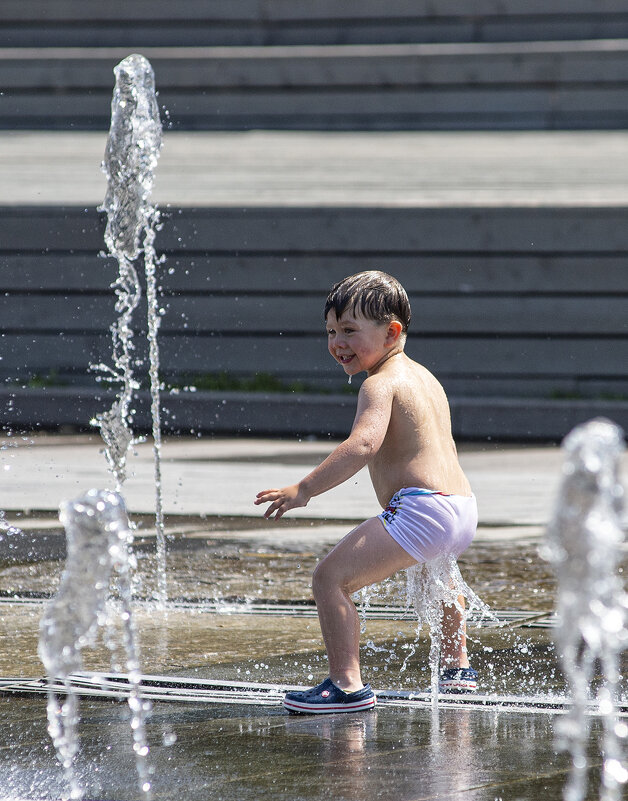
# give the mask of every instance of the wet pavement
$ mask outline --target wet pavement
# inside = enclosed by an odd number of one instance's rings
[[[441,709],[381,706],[371,713],[312,718],[286,715],[279,704],[155,702],[148,723],[154,798],[217,799],[329,799],[417,801],[421,799],[560,799],[569,760],[554,749],[555,712],[541,711],[535,700],[565,691],[552,642],[553,574],[538,553],[560,476],[561,454],[558,448],[463,446],[460,455],[480,502],[480,526],[476,543],[459,559],[463,578],[502,617],[503,626],[469,624],[471,662],[480,670],[481,691],[496,700],[512,694],[529,698],[529,706],[518,710]],[[333,442],[206,439],[168,439],[163,452],[170,605],[160,611],[150,600],[156,588],[150,444],[138,446],[125,491],[135,525],[138,562],[134,611],[143,673],[230,682],[312,684],[326,676],[326,663],[308,581],[316,561],[362,516],[378,511],[367,476],[362,475],[277,524],[262,520],[252,500],[258,488],[293,481],[325,456]],[[33,680],[44,673],[36,653],[39,620],[46,600],[56,590],[65,559],[65,537],[55,514],[59,501],[110,483],[97,436],[11,437],[0,454],[4,491],[0,507],[23,534],[5,538],[0,556],[0,675]],[[424,630],[417,639],[415,618],[405,611],[405,578],[402,574],[375,588],[363,616],[362,658],[365,676],[377,690],[425,691],[429,688],[428,639]],[[62,799],[67,788],[47,734],[45,698],[0,693],[3,725],[0,737],[0,797],[9,801]],[[87,799],[140,799],[131,747],[128,706],[120,701],[81,699],[79,777]],[[112,655],[102,639],[84,654],[86,670],[121,670],[120,653]],[[593,787],[600,760],[595,730],[590,741]]]
[[[253,505],[255,493],[269,486],[283,486],[293,483],[320,462],[335,447],[332,440],[310,440],[306,441],[246,438],[208,438],[174,437],[166,439],[163,448],[163,488],[165,512],[181,519],[187,516],[231,516],[260,519],[261,509]],[[36,434],[10,437],[0,442],[0,469],[4,476],[0,505],[7,513],[28,510],[57,512],[60,500],[76,497],[92,487],[103,487],[112,485],[98,434],[61,437]],[[554,446],[524,447],[480,444],[462,446],[460,457],[478,500],[481,527],[500,527],[504,531],[498,536],[519,536],[523,531],[507,533],[508,527],[533,526],[542,528],[549,520],[560,479],[562,460],[560,448]],[[365,468],[343,485],[313,499],[306,508],[291,511],[290,518],[296,520],[359,521],[380,511]],[[132,514],[153,512],[155,497],[151,443],[137,445],[128,462],[129,476],[124,486],[125,499]],[[543,536],[539,528],[533,536]]]
[[[288,716],[278,708],[155,704],[148,726],[153,774],[153,799],[172,799],[176,794],[186,801],[239,801],[328,799],[336,801],[413,801],[439,799],[474,801],[560,799],[568,760],[552,753],[553,719],[546,715],[444,710],[436,714],[428,710],[378,709],[370,713],[314,717]],[[82,703],[81,748],[76,770],[87,799],[135,801],[143,796],[136,786],[127,714],[124,706],[86,701]],[[45,709],[41,699],[19,698],[22,720],[17,731],[9,707],[14,707],[15,699],[0,698],[4,724],[0,732],[0,753],[12,755],[0,761],[0,782],[5,798],[60,799],[64,782],[45,732]],[[599,757],[592,753],[592,781],[597,783]]]

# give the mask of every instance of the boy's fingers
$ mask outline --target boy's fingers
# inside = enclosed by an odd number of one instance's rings
[[[274,515],[275,520],[280,519],[287,510],[293,507],[285,498],[282,490],[272,489],[274,490],[266,490],[258,493],[254,502],[255,506],[265,503],[270,503],[263,516],[268,519]]]
[[[274,519],[277,519],[282,516],[283,512],[280,510],[280,506],[271,505],[266,511],[264,515],[265,519],[270,519],[273,515],[274,512],[276,512]]]
[[[274,519],[279,519],[283,514],[285,510],[283,500],[278,499],[273,502],[267,509],[264,514],[264,517],[268,519],[273,516],[273,513],[275,513]]]
[[[259,504],[276,499],[278,490],[266,490],[257,493],[255,501],[254,499],[254,504]]]

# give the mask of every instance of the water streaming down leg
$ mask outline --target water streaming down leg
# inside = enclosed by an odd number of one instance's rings
[[[91,490],[81,498],[61,505],[60,518],[66,530],[67,554],[65,567],[56,596],[47,604],[40,622],[40,635],[38,651],[51,685],[48,695],[49,732],[68,781],[71,798],[82,798],[82,790],[74,769],[74,762],[78,749],[79,702],[71,683],[72,676],[83,669],[82,650],[96,644],[99,628],[107,629],[106,643],[112,650],[121,648],[125,655],[124,667],[130,686],[131,727],[140,789],[149,797],[150,787],[145,718],[148,708],[141,698],[139,661],[131,612],[131,573],[135,564],[131,552],[132,534],[121,495],[112,492]],[[64,687],[62,702],[52,687],[52,681],[60,681]],[[117,598],[111,597],[112,578],[116,578]],[[114,633],[121,624],[121,636],[116,638]]]
[[[479,626],[484,620],[493,625],[501,626],[497,617],[462,578],[456,559],[449,554],[422,564],[418,564],[380,584],[363,588],[357,598],[361,620],[361,634],[366,633],[368,610],[373,600],[383,591],[387,598],[396,597],[417,619],[415,640],[402,646],[407,652],[399,669],[400,674],[405,673],[410,662],[416,655],[422,628],[426,624],[430,640],[428,658],[433,704],[437,706],[438,698],[440,665],[443,640],[443,618],[445,606],[456,607],[460,613],[460,637],[465,630],[467,616],[472,612]],[[386,646],[377,646],[371,639],[365,644],[371,653],[390,651],[389,663],[397,659],[396,637],[391,650]],[[460,606],[459,595],[463,595],[467,602],[466,607]],[[398,578],[405,573],[403,584]]]
[[[597,694],[598,709],[604,725],[602,786],[600,797],[603,801],[619,801],[628,778],[626,759],[626,726],[617,722],[616,709],[619,675],[619,655],[628,645],[628,601],[618,571],[623,535],[620,517],[623,500],[623,489],[618,476],[620,456],[624,447],[622,430],[609,420],[597,419],[574,429],[564,440],[565,458],[562,481],[553,518],[548,528],[544,554],[554,567],[558,582],[556,609],[559,621],[555,637],[562,665],[572,696],[570,713],[558,723],[557,745],[571,754],[572,769],[564,790],[565,801],[582,801],[587,793],[587,747],[589,728],[587,705],[590,699],[594,663],[599,660],[603,674],[603,684]]]
[[[431,690],[434,707],[438,702],[438,695],[443,616],[443,606],[455,606],[461,614],[461,628],[465,625],[467,615],[472,611],[478,611],[481,616],[497,621],[495,617],[488,607],[471,589],[463,579],[454,556],[446,555],[425,563],[415,565],[407,570],[407,606],[412,607],[418,619],[417,637],[423,624],[427,625],[430,637],[429,663],[431,674]],[[463,610],[458,599],[461,594],[467,601],[467,606]]]
[[[162,505],[161,476],[161,452],[158,342],[159,315],[155,275],[157,260],[154,247],[155,232],[159,219],[158,212],[150,202],[156,165],[160,152],[162,131],[155,91],[154,73],[149,62],[142,55],[132,54],[114,68],[116,80],[112,101],[111,125],[103,165],[107,180],[107,192],[101,209],[107,213],[105,240],[108,254],[117,260],[120,274],[114,285],[117,297],[116,310],[120,316],[112,327],[113,349],[113,366],[95,365],[101,379],[119,386],[118,395],[110,410],[97,416],[93,423],[99,427],[105,444],[105,454],[119,491],[126,476],[126,461],[129,448],[133,441],[132,424],[133,415],[132,398],[139,385],[133,374],[133,339],[132,318],[141,297],[141,290],[134,262],[143,254],[147,282],[148,324],[152,428],[154,447],[158,584],[157,600],[164,604],[167,597],[166,574],[166,552]]]

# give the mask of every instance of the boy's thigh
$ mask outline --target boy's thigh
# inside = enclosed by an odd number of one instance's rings
[[[355,592],[365,586],[384,580],[399,570],[407,568],[416,563],[415,559],[402,548],[390,535],[379,518],[374,517],[359,525],[343,538],[322,561],[316,569],[340,584],[349,592]]]

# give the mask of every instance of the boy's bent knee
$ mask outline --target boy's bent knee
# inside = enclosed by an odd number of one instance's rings
[[[312,588],[315,595],[322,590],[328,588],[330,581],[330,577],[331,571],[329,570],[325,559],[318,563],[313,572],[312,577]]]
[[[349,585],[349,579],[344,575],[344,571],[337,570],[337,567],[332,560],[325,558],[315,567],[312,577],[312,588],[315,598],[337,588],[347,592]]]

